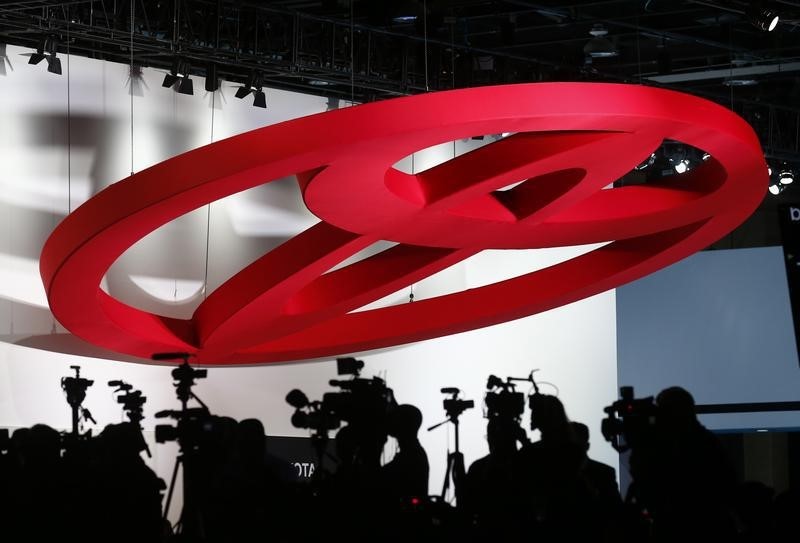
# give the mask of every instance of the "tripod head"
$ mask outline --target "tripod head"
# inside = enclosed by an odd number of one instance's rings
[[[121,393],[117,398],[117,402],[122,404],[122,408],[129,420],[141,428],[141,420],[143,420],[143,406],[147,399],[141,391],[133,390],[133,386],[120,380],[113,380],[108,382],[108,386],[115,388],[114,393]]]
[[[466,410],[474,407],[474,400],[469,400],[459,399],[460,389],[453,387],[440,388],[440,392],[444,394],[448,394],[452,397],[443,399],[443,407],[447,415],[447,419],[428,428],[427,430],[431,431],[448,422],[453,422],[456,426],[458,423],[458,417]]]
[[[80,377],[80,366],[70,366],[75,372],[75,377],[63,377],[61,380],[61,387],[65,392],[67,397],[67,401],[70,406],[77,409],[83,402],[85,398],[87,388],[93,385],[93,380],[91,380]]]
[[[182,406],[182,410],[186,410],[189,399],[194,398],[207,410],[207,406],[193,393],[192,388],[195,384],[195,380],[207,377],[207,369],[195,369],[190,366],[188,361],[192,354],[183,352],[166,352],[164,353],[156,353],[151,356],[152,360],[160,361],[167,360],[184,360],[181,364],[172,370],[171,374],[173,378],[176,391],[176,395]]]

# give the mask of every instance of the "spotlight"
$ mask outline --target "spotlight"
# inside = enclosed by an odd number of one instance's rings
[[[768,171],[770,178],[770,183],[768,189],[771,194],[777,195],[783,192],[788,186],[794,182],[794,169],[787,163],[782,163],[779,169],[773,170],[768,164]],[[777,170],[777,176],[772,174]]]
[[[47,57],[47,61],[48,65],[47,71],[58,75],[62,75],[61,60],[57,57],[55,51]]]
[[[189,76],[190,66],[188,62],[176,59],[173,63],[173,66],[170,73],[166,74],[161,86],[167,88],[171,87],[181,94],[193,95],[193,83]]]
[[[421,7],[418,2],[411,0],[395,2],[394,8],[390,10],[391,21],[396,24],[410,24],[416,22],[421,11]]]
[[[218,90],[220,85],[219,79],[217,73],[217,69],[216,64],[212,62],[208,64],[206,71],[205,86],[205,90],[208,92],[214,92]]]
[[[182,94],[193,95],[193,81],[187,76],[182,78],[178,86],[177,91]]]
[[[39,44],[35,53],[32,53],[27,64],[36,65],[46,58],[48,66],[47,71],[58,75],[62,75],[61,61],[57,56],[57,41],[53,37],[42,40]]]
[[[609,58],[618,56],[619,52],[610,40],[604,37],[609,33],[602,24],[595,24],[589,32],[593,37],[583,48],[585,54],[592,58]]]
[[[254,92],[254,99],[253,106],[261,108],[266,108],[266,100],[265,93],[260,89]]]
[[[260,78],[253,72],[248,78],[248,79],[244,86],[240,87],[235,94],[236,98],[243,99],[251,93],[253,93],[254,97],[253,106],[261,108],[266,108],[266,97],[264,92],[262,89],[262,84]]]
[[[651,166],[655,163],[657,157],[655,151],[644,161],[635,167],[635,170],[640,171],[645,169]]]
[[[762,2],[752,2],[745,12],[752,25],[761,30],[769,32],[774,30],[777,26],[779,21],[779,14],[776,10],[764,5]]]
[[[41,41],[37,48],[36,52],[31,55],[29,59],[28,64],[32,65],[36,65],[46,58],[46,56],[44,52],[47,47],[48,41],[46,39]]]

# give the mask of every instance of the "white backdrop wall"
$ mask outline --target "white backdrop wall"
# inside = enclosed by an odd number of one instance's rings
[[[168,368],[131,362],[129,358],[95,349],[70,336],[50,314],[38,273],[38,257],[46,237],[65,215],[108,184],[180,152],[254,128],[322,111],[333,105],[323,98],[267,89],[267,110],[252,108],[250,99],[234,99],[235,86],[225,83],[216,95],[204,92],[202,79],[194,78],[195,96],[185,96],[161,87],[162,73],[148,68],[131,81],[127,66],[74,57],[62,60],[65,75],[58,77],[26,62],[29,50],[9,46],[7,71],[0,75],[0,410],[0,427],[17,427],[43,422],[62,429],[69,425],[68,407],[59,389],[59,377],[70,374],[69,365],[82,365],[84,376],[96,380],[85,401],[100,425],[121,420],[121,413],[104,382],[121,378],[141,389],[147,397],[145,427],[149,432],[155,423],[152,412],[176,406]],[[423,411],[425,427],[443,419],[441,386],[458,386],[479,405],[488,374],[523,376],[539,367],[539,378],[556,384],[571,418],[588,423],[593,432],[591,456],[616,466],[616,456],[598,433],[603,408],[617,396],[615,292],[610,292],[539,315],[477,331],[361,355],[368,365],[364,375],[384,375],[400,402],[413,403]],[[150,311],[187,318],[202,300],[205,283],[209,292],[255,258],[317,221],[302,204],[294,179],[284,179],[235,195],[177,219],[139,242],[117,261],[104,279],[103,288],[123,301]],[[301,388],[312,398],[319,398],[335,374],[335,364],[328,360],[272,366],[212,369],[196,390],[216,414],[262,419],[270,435],[305,436],[307,432],[290,426],[291,409],[283,399],[290,388]],[[414,286],[417,299],[477,286],[537,269],[584,252],[588,248],[568,248],[540,251],[488,251]],[[405,171],[420,171],[492,140],[482,142],[466,139],[423,150],[395,165]],[[480,408],[463,415],[462,446],[468,463],[487,453]],[[440,489],[450,431],[442,429],[420,435],[431,461],[431,490]],[[153,466],[166,479],[174,456],[174,447],[158,445]],[[404,290],[377,303],[407,303],[408,293]]]

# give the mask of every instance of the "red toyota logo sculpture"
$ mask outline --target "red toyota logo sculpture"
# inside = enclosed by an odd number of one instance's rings
[[[41,256],[41,271],[53,314],[72,333],[98,346],[145,358],[155,352],[184,350],[195,353],[200,364],[259,363],[330,356],[423,340],[504,322],[567,304],[637,279],[698,251],[739,225],[758,206],[767,185],[767,169],[757,137],[745,121],[719,105],[688,95],[647,87],[605,84],[551,83],[475,88],[407,97],[314,115],[248,132],[177,156],[106,188],[68,216],[49,237]],[[98,286],[110,265],[137,240],[174,218],[222,197],[293,174],[298,178],[306,204],[322,221],[260,258],[208,296],[190,320],[179,320],[138,310],[104,293]],[[607,245],[561,264],[480,288],[360,313],[354,310],[486,249],[528,249],[611,241]],[[668,177],[661,183],[602,190],[647,158],[667,138],[708,151],[712,157],[684,175]],[[503,132],[515,134],[414,176],[392,168],[399,159],[433,145],[474,135]],[[333,272],[325,272],[380,239],[398,242],[393,248]],[[511,190],[498,190],[525,179]]]

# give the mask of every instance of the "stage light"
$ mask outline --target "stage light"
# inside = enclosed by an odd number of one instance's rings
[[[619,52],[610,40],[604,37],[609,33],[602,24],[595,24],[589,33],[594,37],[584,46],[584,53],[591,58],[609,58],[618,56]]]
[[[781,193],[785,188],[785,186],[778,183],[772,183],[768,188],[769,192],[773,195],[777,195]]]
[[[266,99],[264,91],[259,89],[260,90],[254,91],[254,100],[253,104],[255,107],[266,108]]]
[[[189,76],[181,78],[180,82],[178,86],[177,92],[188,95],[193,95],[193,83]]]
[[[162,83],[163,87],[167,88],[171,87],[178,92],[182,94],[193,95],[193,83],[189,76],[190,67],[189,63],[178,59],[175,59],[170,73],[166,74]]]
[[[768,168],[770,183],[768,189],[771,194],[777,195],[783,192],[788,186],[794,182],[794,172],[791,166],[784,162],[779,169],[773,170],[769,165]],[[777,175],[773,175],[774,171],[778,171]]]
[[[217,73],[217,68],[215,63],[210,62],[207,67],[204,87],[207,92],[214,92],[218,90],[220,86],[220,82]]]
[[[243,99],[251,93],[254,95],[254,101],[253,106],[261,108],[266,108],[266,97],[264,92],[262,89],[262,84],[260,78],[255,74],[251,74],[244,86],[240,87],[235,94],[235,98]]]
[[[41,41],[37,48],[36,52],[32,53],[27,64],[36,65],[46,58],[48,66],[47,71],[58,75],[62,75],[61,61],[57,56],[57,41],[53,38],[49,38]]]
[[[635,167],[635,170],[640,171],[645,169],[651,166],[655,163],[657,157],[655,151],[644,161]]]
[[[35,53],[31,54],[29,59],[28,64],[35,65],[39,63],[47,57],[44,52],[47,47],[48,42],[46,39],[41,41]]]
[[[47,71],[58,75],[62,75],[61,60],[57,57],[55,53],[54,53],[47,57],[48,66]]]
[[[762,2],[752,2],[745,12],[752,25],[761,30],[769,32],[774,30],[777,26],[780,18],[778,12]]]

